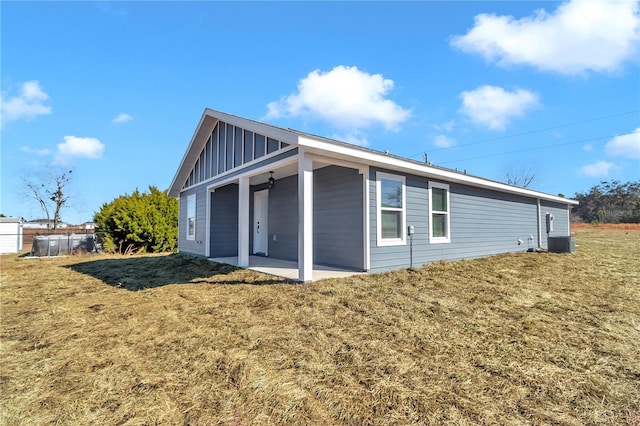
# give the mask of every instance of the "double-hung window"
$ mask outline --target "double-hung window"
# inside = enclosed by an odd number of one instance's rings
[[[429,243],[450,243],[450,224],[449,185],[435,182],[429,182],[429,210],[430,224]]]
[[[406,240],[406,206],[405,177],[403,176],[379,172],[376,174],[377,180],[376,190],[377,206],[377,246],[405,245]]]
[[[195,240],[196,226],[196,194],[192,194],[187,197],[187,215],[186,240]]]

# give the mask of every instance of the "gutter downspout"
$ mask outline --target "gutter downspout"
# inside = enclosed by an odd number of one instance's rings
[[[541,203],[539,197],[537,200],[537,205],[538,225],[538,247],[542,249],[542,235],[541,214]]]

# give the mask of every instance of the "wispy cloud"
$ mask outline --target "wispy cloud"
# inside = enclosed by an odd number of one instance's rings
[[[379,123],[389,130],[397,130],[411,115],[410,110],[403,108],[386,97],[394,86],[393,80],[385,78],[380,74],[370,74],[362,71],[357,68],[340,65],[327,72],[316,70],[311,72],[298,82],[297,92],[267,104],[268,112],[264,119],[275,119],[283,117],[309,117],[323,120],[336,127],[350,130],[363,129]]]
[[[443,148],[448,148],[456,145],[456,140],[452,138],[445,135],[437,135],[434,139],[434,144],[436,147]]]
[[[637,1],[594,1],[574,0],[561,5],[554,11],[549,13],[542,9],[536,11],[533,15],[516,20],[513,16],[500,16],[493,14],[480,14],[475,17],[475,25],[466,35],[453,37],[451,44],[464,51],[479,54],[489,61],[495,61],[500,65],[523,64],[532,66],[542,70],[571,75],[583,73],[587,71],[602,72],[612,72],[618,70],[626,61],[637,57],[640,34],[640,20]]]
[[[24,146],[20,149],[24,152],[25,152],[39,156],[45,156],[51,154],[51,150],[46,148],[43,149],[33,148],[26,146]]]
[[[614,163],[609,162],[605,161],[598,161],[598,162],[586,165],[581,168],[581,173],[587,176],[594,177],[607,177],[610,170],[614,167]]]
[[[345,134],[334,134],[333,137],[336,141],[337,140],[361,146],[368,146],[369,142],[365,134],[357,130],[354,130],[350,132]]]
[[[130,115],[126,113],[121,113],[116,116],[116,117],[112,119],[112,123],[117,124],[119,124],[127,122],[133,120],[133,116]]]
[[[532,108],[539,104],[537,93],[522,89],[517,89],[510,92],[500,87],[488,85],[484,85],[470,91],[465,91],[461,93],[462,105],[459,111],[468,117],[474,122],[494,130],[504,129],[508,124],[511,119],[522,116]]]
[[[54,160],[54,164],[61,165],[68,165],[75,159],[81,158],[92,159],[97,159],[101,157],[105,149],[105,145],[95,138],[70,136],[64,136],[64,142],[57,145],[57,152]]]
[[[451,132],[455,126],[456,122],[455,120],[451,120],[449,121],[441,124],[437,124],[433,126],[434,128],[435,129],[441,132]]]
[[[21,86],[20,92],[17,96],[7,97],[5,93],[0,94],[0,105],[2,125],[8,122],[24,119],[32,119],[37,116],[51,114],[52,108],[44,104],[50,96],[42,90],[38,81],[34,80],[25,82]]]
[[[635,131],[624,135],[616,136],[605,145],[605,151],[608,155],[618,157],[624,157],[634,159],[640,159],[640,128],[636,128]]]

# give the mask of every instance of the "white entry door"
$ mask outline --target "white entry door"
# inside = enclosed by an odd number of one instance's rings
[[[254,210],[253,233],[253,254],[261,254],[267,256],[268,254],[268,190],[254,191]]]

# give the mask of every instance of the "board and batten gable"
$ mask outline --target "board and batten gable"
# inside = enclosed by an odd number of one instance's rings
[[[370,272],[378,272],[410,266],[410,240],[407,236],[406,244],[385,246],[377,246],[377,209],[376,172],[405,176],[406,212],[406,222],[404,226],[414,225],[415,233],[413,237],[413,264],[417,266],[440,260],[454,260],[527,250],[531,234],[537,246],[538,227],[537,199],[437,180],[375,168],[371,168],[371,178],[369,186],[370,208]],[[429,210],[429,181],[449,185],[449,202],[450,242],[433,244],[429,242],[430,223]]]

